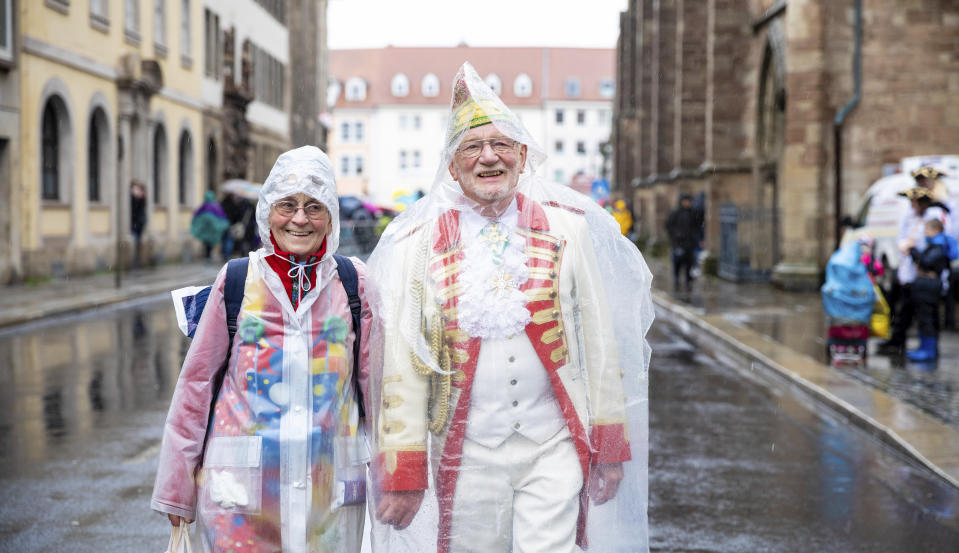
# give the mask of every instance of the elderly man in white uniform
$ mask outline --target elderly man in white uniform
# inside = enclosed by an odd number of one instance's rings
[[[646,388],[648,349],[643,338],[652,319],[648,270],[637,249],[620,235],[613,218],[570,190],[533,180],[533,170],[545,156],[516,118],[466,63],[455,80],[444,158],[432,191],[389,227],[369,263],[382,294],[383,320],[371,339],[383,360],[370,389],[375,389],[377,520],[401,531],[414,521],[426,496],[436,517],[389,541],[391,550],[455,552],[575,552],[586,546],[587,508],[617,498],[625,474],[630,474],[629,504],[608,508],[607,515],[628,522],[639,537],[630,537],[634,551],[645,550]],[[621,300],[630,306],[624,310],[610,307]],[[433,468],[434,486],[429,487],[428,468]]]

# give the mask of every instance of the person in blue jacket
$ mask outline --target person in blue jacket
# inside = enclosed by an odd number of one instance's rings
[[[944,234],[942,221],[930,218],[925,224],[926,247],[921,251],[913,245],[908,252],[917,266],[917,274],[913,286],[913,294],[915,299],[919,329],[920,344],[918,349],[907,351],[907,357],[913,361],[932,361],[938,357],[939,307],[942,296],[943,287],[942,274],[949,269],[950,260],[959,254],[955,240]]]

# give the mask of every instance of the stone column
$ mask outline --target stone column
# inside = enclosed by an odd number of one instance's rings
[[[794,0],[789,3],[785,18],[788,55],[786,82],[787,95],[785,144],[778,182],[781,183],[780,203],[782,238],[780,249],[782,256],[773,273],[773,281],[787,289],[813,289],[819,285],[820,269],[826,258],[833,233],[833,222],[828,209],[829,175],[825,148],[831,132],[831,118],[826,87],[828,66],[825,50],[825,0]]]

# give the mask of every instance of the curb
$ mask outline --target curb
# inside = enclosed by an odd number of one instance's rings
[[[209,284],[214,280],[208,275],[201,275],[194,278],[185,278],[175,281],[160,280],[140,283],[132,282],[119,289],[113,288],[96,288],[71,296],[65,296],[55,300],[42,302],[34,307],[5,309],[0,312],[0,329],[4,330],[18,326],[33,323],[49,317],[76,314],[150,296],[158,296],[170,292],[172,288]]]
[[[747,345],[685,307],[669,299],[659,291],[654,290],[652,294],[657,313],[657,317],[676,329],[686,338],[696,345],[714,353],[721,353],[743,366],[761,367],[767,373],[796,388],[812,399],[826,405],[839,415],[879,439],[886,444],[914,459],[953,487],[959,489],[959,478],[945,471],[930,460],[892,429],[882,424],[850,403],[804,377],[760,351]],[[856,385],[869,388],[871,392],[886,395],[890,401],[900,403],[903,409],[914,411],[919,417],[929,417],[917,408],[858,381],[837,373],[842,378]],[[833,369],[808,357],[794,352],[782,345],[769,340],[771,347],[777,346],[822,368]]]

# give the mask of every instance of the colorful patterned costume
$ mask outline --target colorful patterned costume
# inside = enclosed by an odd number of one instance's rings
[[[369,455],[352,383],[354,335],[347,295],[338,278],[333,256],[338,240],[338,222],[334,222],[323,259],[315,266],[316,280],[294,308],[281,280],[265,259],[273,254],[264,248],[251,254],[237,331],[230,352],[223,293],[226,270],[222,270],[215,281],[179,378],[167,420],[152,503],[154,510],[198,520],[197,536],[206,551],[229,553],[289,552],[304,553],[359,552],[364,518],[366,465]],[[353,259],[359,278],[359,293],[363,303],[360,378],[361,389],[366,387],[366,352],[372,317],[366,298],[365,265]],[[336,220],[335,187],[331,193],[314,193]],[[225,358],[228,362],[218,395],[214,398],[216,376]],[[263,213],[258,215],[261,233],[269,237]]]

